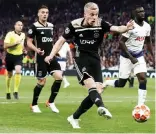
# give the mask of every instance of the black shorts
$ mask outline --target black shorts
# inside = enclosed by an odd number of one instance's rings
[[[36,77],[40,79],[45,77],[48,75],[46,74],[51,74],[51,75],[57,70],[61,70],[60,66],[56,59],[57,58],[53,58],[53,60],[49,63],[51,64],[46,63],[44,60],[45,57],[41,56],[39,56],[37,62],[35,66],[35,69]]]
[[[77,73],[77,76],[80,84],[84,85],[84,80],[88,79],[89,78],[93,78],[95,82],[98,82],[103,83],[102,73],[101,68],[100,60],[101,59],[97,58],[87,55],[82,55],[78,58],[75,58],[74,63]]]
[[[19,55],[15,55],[7,53],[6,56],[5,60],[6,64],[6,67],[7,71],[13,71],[14,70],[16,65],[21,65],[22,67],[23,54]]]

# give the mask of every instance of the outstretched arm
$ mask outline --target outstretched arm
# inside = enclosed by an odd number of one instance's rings
[[[135,27],[133,26],[133,22],[131,19],[127,24],[126,26],[122,25],[123,26],[116,26],[112,25],[110,28],[110,32],[111,31],[122,33],[128,32],[126,31],[131,30]]]

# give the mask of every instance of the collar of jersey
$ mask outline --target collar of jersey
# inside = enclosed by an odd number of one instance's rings
[[[38,23],[40,23],[43,27],[48,27],[48,24],[46,22],[46,26],[44,26],[38,19]]]
[[[20,36],[22,34],[20,33],[22,32],[18,33],[14,30],[14,33]]]

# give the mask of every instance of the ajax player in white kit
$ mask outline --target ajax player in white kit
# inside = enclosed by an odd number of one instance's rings
[[[60,65],[62,71],[65,71],[66,69],[67,56],[68,54],[70,64],[73,64],[72,60],[72,56],[69,45],[66,41],[63,46],[58,53],[58,55],[57,60]],[[65,88],[69,86],[70,84],[67,80],[64,74],[63,78],[64,86],[63,87]]]
[[[147,92],[146,87],[147,80],[146,79],[146,71],[147,73],[146,63],[144,57],[143,49],[144,43],[147,45],[148,50],[151,54],[153,57],[153,62],[154,60],[154,55],[152,51],[151,41],[150,34],[151,29],[150,25],[146,22],[144,20],[145,16],[145,12],[143,7],[141,6],[137,6],[134,11],[135,18],[134,21],[134,29],[122,34],[122,36],[119,43],[122,50],[120,57],[119,77],[119,80],[106,80],[103,84],[104,87],[109,86],[120,87],[124,87],[130,75],[132,68],[134,72],[134,75],[138,76],[137,77],[139,82],[138,95],[138,105],[144,104],[146,97]]]

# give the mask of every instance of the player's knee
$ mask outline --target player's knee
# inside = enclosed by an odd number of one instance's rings
[[[44,86],[46,82],[46,78],[42,78],[44,79],[38,79],[38,84],[42,86]]]
[[[96,83],[96,87],[99,94],[101,94],[103,91],[103,87],[102,83]]]
[[[139,79],[139,83],[146,84],[147,82],[147,81],[146,77],[140,77]]]
[[[89,78],[85,80],[84,81],[85,86],[89,89],[92,88],[96,88],[96,84],[94,80],[91,78]]]

